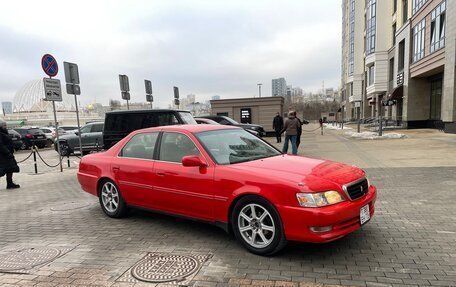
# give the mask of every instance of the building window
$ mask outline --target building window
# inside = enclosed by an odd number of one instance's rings
[[[373,66],[368,67],[368,86],[370,86],[374,84],[375,78],[375,65],[371,65]]]
[[[389,88],[391,89],[393,85],[394,77],[394,58],[391,58],[389,62],[389,74],[388,79],[389,77],[388,81],[390,86]]]
[[[405,64],[405,40],[403,40],[399,43],[398,60],[398,73],[403,72]]]
[[[349,56],[348,75],[352,77],[354,70],[354,34],[355,14],[355,2],[356,1],[352,0],[350,2],[350,10],[349,15],[350,19],[349,28]]]
[[[405,23],[407,21],[408,17],[408,0],[403,0],[403,19],[402,23]]]
[[[435,8],[431,13],[431,40],[430,51],[431,53],[445,46],[445,32],[446,12],[445,14],[446,8],[446,1],[443,1],[440,5]]]
[[[393,14],[396,13],[397,9],[397,0],[393,0]]]
[[[371,54],[375,52],[375,45],[376,45],[375,41],[376,35],[376,0],[366,0],[367,5],[366,24],[366,53],[367,55]]]
[[[418,11],[419,11],[422,6],[423,6],[426,1],[427,0],[412,0],[412,15],[413,15]]]
[[[416,62],[424,57],[425,31],[425,19],[424,19],[416,25],[413,29],[413,43],[412,62]]]
[[[394,25],[393,23],[392,30],[393,30],[392,35],[392,39],[393,47],[396,43],[396,28],[397,30],[396,26],[396,22]]]

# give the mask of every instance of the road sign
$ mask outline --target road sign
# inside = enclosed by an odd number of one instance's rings
[[[130,100],[130,93],[128,92],[121,92],[122,96],[122,99],[125,100]]]
[[[180,103],[179,99],[175,99],[174,101],[175,105],[179,106],[180,104]]]
[[[129,83],[128,76],[126,75],[119,75],[120,87],[120,88],[122,92],[128,92],[130,91],[129,87]]]
[[[145,86],[146,94],[148,95],[152,95],[152,85],[150,80],[145,80]]]
[[[77,64],[66,62],[64,62],[64,66],[65,78],[66,83],[70,83],[73,84],[78,85],[80,84],[79,77],[78,68]]]
[[[81,90],[79,85],[68,84],[67,82],[66,87],[67,94],[79,95],[81,94]]]
[[[53,56],[49,54],[45,54],[42,58],[41,62],[43,70],[49,77],[53,77],[57,75],[58,71],[58,66],[57,62]]]
[[[175,99],[179,99],[179,88],[174,86],[173,88],[174,90],[174,97]]]
[[[44,84],[45,96],[45,100],[50,101],[62,101],[62,98],[60,80],[58,79],[43,78]]]
[[[146,95],[146,101],[149,102],[153,102],[153,96],[151,95]]]

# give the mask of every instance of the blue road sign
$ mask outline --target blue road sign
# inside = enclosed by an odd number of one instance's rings
[[[58,71],[58,66],[57,62],[53,56],[49,54],[45,54],[42,58],[42,60],[41,62],[43,70],[48,76],[53,77],[57,75]]]

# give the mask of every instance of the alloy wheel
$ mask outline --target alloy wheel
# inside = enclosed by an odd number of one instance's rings
[[[262,206],[257,204],[252,203],[244,206],[240,212],[238,216],[238,228],[241,235],[245,242],[251,246],[255,248],[264,248],[270,245],[274,239],[275,233],[275,229],[276,231],[274,220],[270,213]]]
[[[109,182],[105,182],[103,186],[101,191],[101,195],[103,206],[107,211],[111,213],[115,213],[119,205],[120,200],[119,195],[119,194],[116,187],[113,183]]]

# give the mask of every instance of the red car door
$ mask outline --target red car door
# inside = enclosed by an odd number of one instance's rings
[[[160,196],[160,209],[177,214],[209,220],[213,219],[213,180],[214,166],[200,167],[184,167],[182,164],[182,157],[189,155],[198,155],[203,161],[207,162],[195,144],[187,135],[176,132],[164,132],[161,140],[158,161],[156,161],[154,168],[156,177],[155,184],[155,188]]]
[[[111,165],[112,172],[123,196],[127,203],[143,207],[156,208],[155,204],[157,200],[157,196],[153,188],[152,180],[155,176],[154,168],[155,162],[153,159],[158,136],[158,132],[152,133],[141,133],[136,135],[129,140],[122,149],[118,156],[113,161]]]

